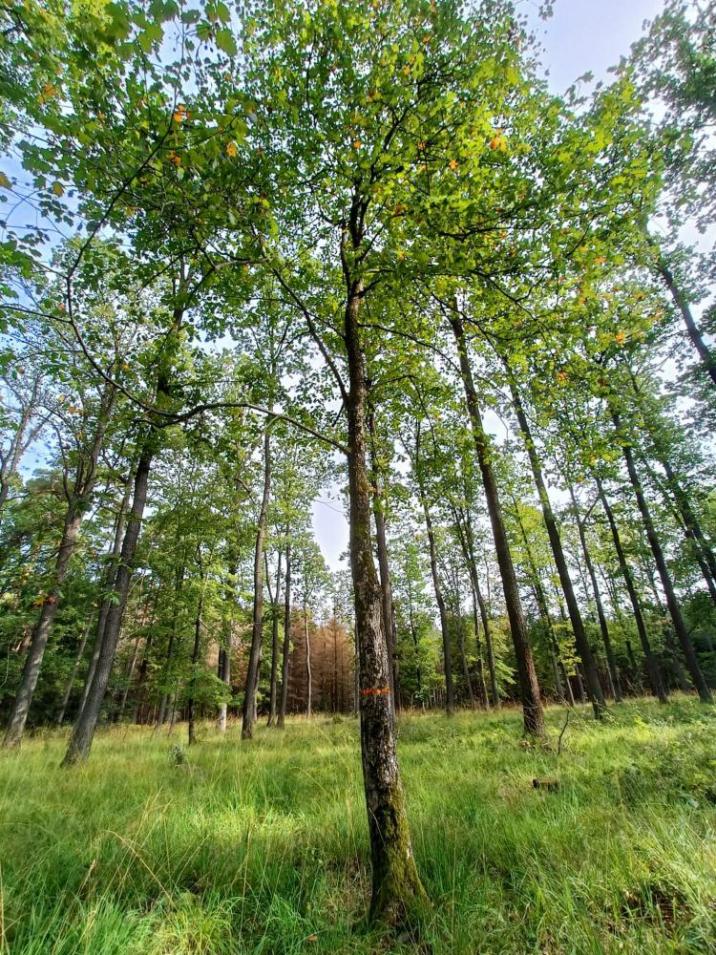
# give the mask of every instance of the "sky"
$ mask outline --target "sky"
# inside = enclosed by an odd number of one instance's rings
[[[617,64],[620,57],[627,54],[631,44],[641,36],[643,21],[652,19],[662,10],[663,0],[555,0],[553,16],[547,21],[540,21],[538,14],[539,0],[525,0],[524,9],[544,50],[543,62],[549,71],[550,85],[556,93],[562,92],[580,76],[589,71],[593,73],[596,80],[608,78],[608,67]]]
[[[609,79],[608,69],[619,62],[620,56],[628,54],[631,44],[641,36],[644,21],[653,19],[662,9],[662,0],[555,0],[553,15],[547,22],[539,19],[540,0],[525,0],[522,7],[543,50],[542,61],[548,71],[550,86],[555,93],[561,93],[578,78],[588,72],[593,74],[595,82]],[[313,525],[317,540],[330,567],[335,569],[341,566],[340,557],[348,547],[348,528],[337,489],[331,495],[324,493],[313,509]]]

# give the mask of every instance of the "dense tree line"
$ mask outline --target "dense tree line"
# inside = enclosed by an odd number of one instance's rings
[[[509,0],[337,3],[333,0],[74,3],[7,4],[1,33],[3,192],[0,498],[1,702],[7,746],[17,746],[28,728],[72,722],[65,765],[85,760],[99,723],[131,721],[169,727],[186,720],[190,744],[200,739],[198,720],[238,718],[247,741],[259,719],[280,730],[288,713],[358,713],[372,858],[374,916],[400,922],[423,892],[412,856],[396,751],[396,712],[403,707],[522,707],[526,735],[544,737],[544,701],[589,702],[596,720],[627,695],[688,690],[710,703],[716,679],[716,507],[710,439],[714,416],[713,194],[714,12],[711,4],[671,1],[606,84],[579,84],[560,97],[548,91],[527,26]],[[327,499],[349,518],[349,572],[329,571],[314,536],[311,511]]]

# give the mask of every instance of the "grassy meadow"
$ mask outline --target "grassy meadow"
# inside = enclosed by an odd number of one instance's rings
[[[554,743],[564,724],[564,709],[548,710],[553,749],[530,748],[521,738],[519,712],[406,715],[400,719],[400,754],[417,862],[433,906],[425,913],[422,944],[387,936],[363,922],[369,893],[368,850],[356,721],[349,719],[292,720],[284,732],[261,728],[251,743],[241,743],[238,724],[221,737],[209,723],[201,728],[199,745],[185,750],[185,727],[178,726],[171,737],[142,728],[112,728],[98,736],[89,764],[69,771],[58,768],[66,736],[49,732],[27,740],[20,752],[0,754],[0,952],[4,955],[206,955],[405,952],[462,953],[695,953],[716,951],[716,711],[685,698],[665,706],[643,701],[614,706],[605,725],[593,723],[586,708],[575,711],[566,729],[559,756]],[[558,786],[534,788],[533,778],[558,782]]]

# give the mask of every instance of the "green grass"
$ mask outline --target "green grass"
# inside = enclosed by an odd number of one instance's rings
[[[142,729],[115,728],[98,737],[89,764],[72,770],[59,769],[65,738],[52,733],[29,740],[20,752],[0,755],[0,953],[16,955],[240,955],[244,953],[360,953],[416,951],[415,947],[367,928],[363,920],[369,893],[367,837],[355,720],[291,721],[284,733],[260,729],[252,743],[241,743],[237,726],[221,739],[208,724],[184,765],[172,762],[171,745],[184,742],[183,727],[170,738]],[[417,862],[433,906],[425,919],[424,950],[439,953],[692,953],[716,951],[716,711],[684,698],[665,707],[641,701],[614,707],[606,725],[595,724],[584,709],[574,714],[565,734],[561,755],[524,745],[519,713],[406,716],[400,720],[400,753]],[[553,708],[548,715],[553,740],[564,722],[564,712]],[[533,788],[533,777],[559,779],[555,793]]]

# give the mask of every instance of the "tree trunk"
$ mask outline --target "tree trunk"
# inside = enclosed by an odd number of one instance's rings
[[[464,552],[466,557],[473,595],[473,611],[476,602],[482,624],[485,640],[492,705],[496,707],[500,707],[500,696],[498,687],[491,628],[486,604],[480,587],[475,552],[475,546],[471,515],[469,509],[466,513],[464,528]],[[477,615],[475,613],[476,640],[479,640]],[[477,651],[480,652],[479,642]]]
[[[133,653],[128,670],[126,680],[126,684],[122,696],[119,709],[116,718],[117,722],[121,722],[123,718],[129,694],[132,679],[136,665],[139,653],[140,637],[137,637],[135,644]],[[135,712],[135,718],[134,723],[138,722],[137,714]]]
[[[449,717],[454,714],[454,688],[453,683],[451,642],[445,601],[439,576],[435,538],[430,511],[420,473],[420,433],[418,424],[416,440],[414,469],[419,495],[423,510],[429,546],[431,573],[435,595],[438,606],[443,649],[446,695],[446,712]]]
[[[271,598],[272,608],[272,646],[270,680],[270,693],[268,726],[276,725],[278,706],[277,681],[279,649],[279,607],[282,570],[282,555],[279,550],[277,566],[275,593]]]
[[[229,636],[228,647],[220,649],[218,665],[218,677],[228,686],[230,686],[231,675],[231,636]],[[219,710],[217,722],[217,728],[220,733],[225,733],[227,727],[228,705],[225,701],[219,704]]]
[[[148,710],[145,705],[146,701],[147,678],[149,670],[150,653],[153,643],[153,631],[151,623],[146,637],[146,639],[138,674],[136,689],[136,700],[133,721],[136,725],[144,721],[145,716],[149,716],[151,712],[151,704]],[[153,622],[156,605],[156,599],[150,620]],[[148,598],[145,607],[145,612],[149,601]]]
[[[706,539],[688,496],[684,491],[670,463],[667,451],[659,435],[658,422],[651,434],[656,459],[664,469],[668,486],[665,488],[647,458],[642,455],[642,462],[653,481],[683,527],[687,538],[693,545],[694,555],[698,563],[712,599],[716,604],[716,557],[709,543]],[[630,378],[636,397],[641,400],[642,391],[635,374],[629,369]]]
[[[391,699],[394,710],[399,707],[399,674],[397,654],[397,635],[387,543],[386,525],[383,499],[384,489],[377,460],[374,414],[371,408],[368,417],[371,451],[371,467],[373,486],[373,511],[376,533],[376,543],[382,595],[382,607],[384,627],[387,639],[390,675]]]
[[[505,526],[487,438],[483,426],[461,317],[455,311],[450,313],[450,323],[456,342],[459,357],[461,374],[469,417],[488,508],[515,654],[518,672],[525,733],[542,738],[545,734],[544,715],[537,676],[524,618],[515,572]]]
[[[71,506],[66,517],[51,586],[43,600],[38,621],[33,629],[30,645],[16,695],[12,712],[3,743],[4,747],[12,747],[20,744],[32,700],[39,676],[44,654],[58,608],[61,595],[61,586],[65,578],[78,535],[82,516]]]
[[[264,584],[264,552],[271,479],[270,418],[266,423],[264,438],[264,474],[262,499],[259,513],[255,547],[253,580],[254,588],[252,622],[252,634],[243,705],[242,732],[242,739],[251,739],[253,735],[253,725],[256,715],[256,699],[263,631]]]
[[[408,603],[409,623],[415,654],[416,664],[415,668],[416,690],[422,709],[425,710],[425,700],[423,695],[422,678],[422,672],[420,664],[419,649],[419,640],[415,621],[412,594],[412,589],[409,577],[408,578]]]
[[[68,766],[86,759],[89,754],[109,680],[119,638],[122,620],[127,601],[137,547],[147,496],[149,475],[155,451],[157,434],[152,426],[145,438],[135,472],[133,500],[125,532],[114,584],[115,594],[107,615],[96,667],[85,705],[75,725],[63,765]]]
[[[459,650],[461,659],[463,674],[471,707],[475,707],[475,697],[472,685],[466,653],[465,644],[465,622],[462,614],[458,613],[457,617]]]
[[[344,327],[350,386],[345,396],[348,422],[350,527],[350,552],[355,608],[355,621],[359,661],[359,702],[362,761],[372,863],[371,918],[396,924],[404,921],[416,905],[425,902],[425,895],[414,861],[396,752],[393,710],[390,700],[390,678],[387,647],[382,618],[382,593],[374,562],[371,535],[371,487],[367,464],[366,431],[367,393],[364,355],[360,339],[359,316],[364,291],[361,280],[351,278],[348,263],[349,252],[344,249],[343,256],[347,287]],[[351,248],[356,249],[360,242],[354,221]],[[354,203],[354,217],[359,214]]]
[[[539,497],[545,525],[561,585],[565,598],[578,653],[582,662],[588,696],[592,704],[595,718],[602,719],[606,707],[595,661],[588,640],[562,545],[560,532],[551,504],[544,479],[541,465],[523,404],[506,362],[513,405],[530,463],[534,481]]]
[[[200,654],[203,601],[203,574],[200,580],[200,592],[194,629],[194,641],[191,662],[192,666],[188,700],[187,705],[188,727],[188,745],[196,744],[195,713],[195,703],[196,673]]]
[[[629,596],[636,625],[645,658],[647,672],[652,693],[663,703],[668,702],[668,697],[660,674],[658,665],[651,647],[641,606],[636,589],[633,576],[622,545],[620,536],[613,512],[605,494],[600,477],[595,477],[596,483],[601,503],[607,517],[621,573]]]
[[[312,681],[311,648],[307,606],[305,597],[304,596],[303,609],[304,637],[306,656],[305,661],[307,688],[307,694],[306,715],[309,719],[312,715]]]
[[[9,495],[10,485],[13,477],[17,470],[23,455],[38,429],[33,429],[26,442],[25,436],[37,406],[41,380],[38,375],[34,380],[30,398],[24,406],[21,413],[17,428],[7,451],[0,460],[0,518]]]
[[[57,718],[57,725],[62,726],[69,701],[79,667],[83,657],[91,626],[91,619],[89,619],[84,628],[80,644],[75,658],[70,676],[67,682],[60,709]]]
[[[338,666],[337,621],[334,608],[333,624],[332,628],[333,642],[333,704],[332,709],[334,714],[339,713],[338,686],[339,688]]]
[[[662,549],[651,516],[636,468],[631,447],[627,443],[622,443],[622,450],[631,483],[660,579],[675,632],[684,655],[688,670],[701,701],[707,703],[713,702],[711,692],[700,668],[694,647],[684,621]],[[622,439],[619,415],[612,410],[612,416],[618,439]]]
[[[587,542],[584,522],[579,513],[578,503],[571,483],[567,482],[578,530],[581,546],[595,601],[600,629],[605,649],[607,661],[609,678],[612,685],[615,702],[622,702],[623,698],[619,672],[611,641],[606,617],[603,606],[597,577]]]
[[[172,694],[171,707],[170,721],[167,735],[171,735],[173,732],[175,724],[177,712],[177,694],[176,692]]]
[[[532,580],[534,593],[540,615],[544,625],[555,679],[555,688],[560,699],[566,701],[562,678],[569,688],[569,682],[559,650],[558,643],[550,615],[548,604],[541,579],[536,565],[525,528],[517,509],[517,502],[513,499],[518,524],[523,542]],[[574,700],[572,695],[571,702],[574,706]],[[560,676],[560,665],[563,670]]]
[[[284,728],[287,708],[290,652],[291,597],[291,546],[289,540],[286,546],[286,568],[284,602],[284,635],[282,661],[282,676],[280,705],[277,723],[278,728]]]
[[[163,690],[157,722],[158,727],[164,724],[166,716],[166,711],[170,696],[167,686],[169,679],[170,671],[176,648],[179,642],[177,634],[178,606],[186,570],[184,558],[176,571],[173,608],[167,650],[162,670],[161,683]]]
[[[666,488],[647,460],[642,456],[641,461],[650,477],[674,515],[675,519],[682,527],[698,564],[712,600],[716,604],[716,557],[705,536],[687,495],[684,491],[668,461],[664,456],[659,456],[659,460],[666,474],[667,482]]]
[[[68,495],[67,509],[51,584],[41,606],[39,617],[33,630],[31,641],[3,745],[7,747],[16,746],[20,744],[32,700],[38,681],[44,655],[62,594],[62,589],[78,539],[82,519],[94,488],[98,461],[115,398],[115,388],[108,385],[102,397],[90,445],[78,449],[79,458],[72,488]]]
[[[704,371],[709,375],[711,387],[716,387],[716,361],[707,346],[693,316],[687,297],[678,285],[665,259],[660,255],[656,267],[658,272],[670,293],[673,300],[681,315],[689,337],[700,358]]]
[[[115,523],[112,548],[110,552],[107,566],[103,573],[101,586],[102,600],[98,616],[96,632],[90,662],[84,684],[76,721],[80,716],[85,706],[94,675],[102,644],[107,617],[112,604],[117,567],[119,563],[125,528],[125,521],[131,498],[133,485],[130,474],[125,482],[124,492]]]

